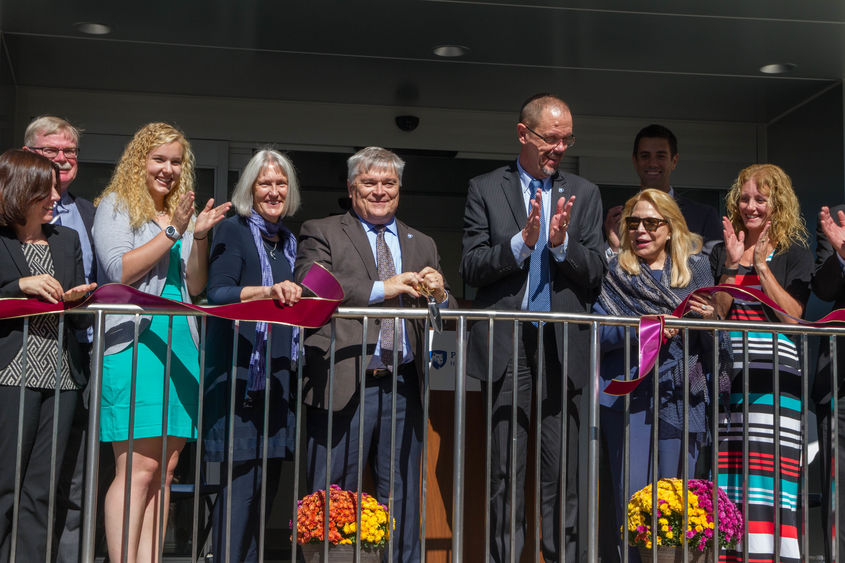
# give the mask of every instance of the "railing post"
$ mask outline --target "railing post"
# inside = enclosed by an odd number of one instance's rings
[[[88,384],[89,392],[89,415],[86,445],[86,462],[84,476],[82,519],[82,546],[81,562],[86,563],[92,563],[95,555],[95,543],[99,458],[99,434],[102,374],[104,347],[104,328],[105,312],[97,311],[95,316],[94,329],[94,338],[92,348],[91,377]]]
[[[600,377],[599,322],[593,321],[590,325],[589,399],[588,438],[588,450],[587,469],[588,473],[587,502],[587,526],[586,535],[588,543],[587,548],[587,563],[598,563],[598,475],[600,444],[599,407]],[[581,507],[585,506],[582,496],[578,503]]]
[[[463,533],[464,469],[465,435],[464,421],[466,400],[465,377],[466,371],[465,358],[466,317],[460,316],[458,320],[457,347],[454,416],[454,442],[453,451],[455,463],[453,469],[453,479],[454,489],[453,510],[452,563],[462,563]]]

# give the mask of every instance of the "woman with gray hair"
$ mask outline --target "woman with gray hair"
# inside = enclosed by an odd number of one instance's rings
[[[282,459],[292,454],[294,447],[294,425],[292,383],[299,333],[295,327],[263,323],[239,322],[236,357],[233,373],[233,322],[224,320],[209,320],[206,372],[205,447],[206,461],[222,462],[221,480],[223,484],[213,514],[214,558],[223,561],[257,561],[260,524],[262,478],[266,483],[266,499],[268,511],[278,487]],[[230,199],[237,214],[216,227],[209,264],[208,301],[213,304],[224,304],[271,298],[286,306],[292,305],[300,299],[302,288],[293,282],[293,267],[296,254],[296,238],[281,220],[298,210],[300,199],[295,169],[289,159],[275,150],[265,149],[256,153],[246,166]],[[232,441],[231,505],[227,505],[229,446]],[[263,442],[267,433],[267,474],[262,476]],[[268,424],[265,429],[264,400],[269,400]],[[230,530],[226,533],[227,509],[232,510]],[[268,353],[270,357],[270,379],[265,379]],[[228,419],[234,401],[234,422]],[[231,378],[235,378],[233,395]]]

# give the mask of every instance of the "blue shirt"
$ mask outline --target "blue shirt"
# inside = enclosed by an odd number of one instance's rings
[[[385,224],[385,243],[389,249],[394,262],[394,270],[397,274],[403,272],[402,266],[401,249],[396,221],[394,217],[389,223]],[[375,225],[359,218],[366,234],[374,258],[377,265],[378,261],[376,246],[378,233]],[[369,300],[370,305],[383,302],[385,297],[384,281],[374,281]],[[413,352],[411,351],[404,320],[400,320],[403,338],[403,363],[407,363],[413,360]],[[380,359],[380,340],[376,339],[376,347],[369,368],[373,369],[383,367]],[[437,305],[441,308],[447,306],[449,297],[447,293],[447,298],[441,303]],[[400,304],[402,299],[400,295]]]
[[[54,205],[54,216],[50,223],[61,225],[75,230],[79,237],[82,254],[85,283],[90,283],[92,279],[93,251],[86,227],[76,204],[76,203],[66,190],[62,195],[60,201]],[[78,341],[85,343],[93,342],[93,328],[89,327],[85,329],[76,330]],[[72,288],[62,288],[67,290]]]
[[[401,248],[399,242],[396,219],[394,218],[385,225],[385,242],[391,254],[394,264],[394,272],[398,274],[402,272]],[[374,259],[378,265],[378,260],[376,246],[378,233],[375,225],[360,219],[368,240]],[[385,298],[384,281],[374,281],[369,300],[370,305],[383,302]],[[411,362],[413,358],[404,321],[400,320],[403,338],[402,347],[403,363]],[[381,351],[380,339],[376,339],[376,347],[369,368],[377,368],[384,367],[379,359]]]
[[[517,263],[520,267],[533,252],[543,250],[536,247],[532,248],[525,244],[522,237],[521,229],[511,238],[511,248]],[[530,205],[535,195],[530,188],[530,182],[535,179],[528,174],[517,159],[517,164],[526,212],[530,214]],[[542,182],[544,215],[547,230],[551,216],[551,193],[552,181],[549,176],[540,180]],[[550,253],[557,263],[565,260],[569,237],[567,232],[563,243],[556,247],[548,247]],[[528,291],[525,291],[521,305],[521,310],[528,310]],[[526,286],[530,288],[530,279]]]

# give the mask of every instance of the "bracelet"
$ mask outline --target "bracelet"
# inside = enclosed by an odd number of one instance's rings
[[[203,240],[207,239],[208,235],[208,231],[205,236],[201,237],[194,236],[193,239],[196,240]]]
[[[736,276],[738,273],[739,269],[737,268],[723,268],[722,271],[722,275],[732,276]]]

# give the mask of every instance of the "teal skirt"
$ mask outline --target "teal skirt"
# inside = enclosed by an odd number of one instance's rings
[[[165,315],[156,315],[138,338],[138,365],[135,384],[134,438],[159,437],[164,435],[162,428],[169,317]],[[171,368],[168,384],[166,435],[194,439],[197,435],[197,420],[199,387],[198,378],[199,371],[198,352],[191,335],[186,316],[173,316],[170,358]],[[104,356],[100,430],[100,440],[104,442],[129,440],[129,424],[133,345],[129,344],[122,352]],[[179,243],[171,249],[168,277],[161,297],[182,301]]]

